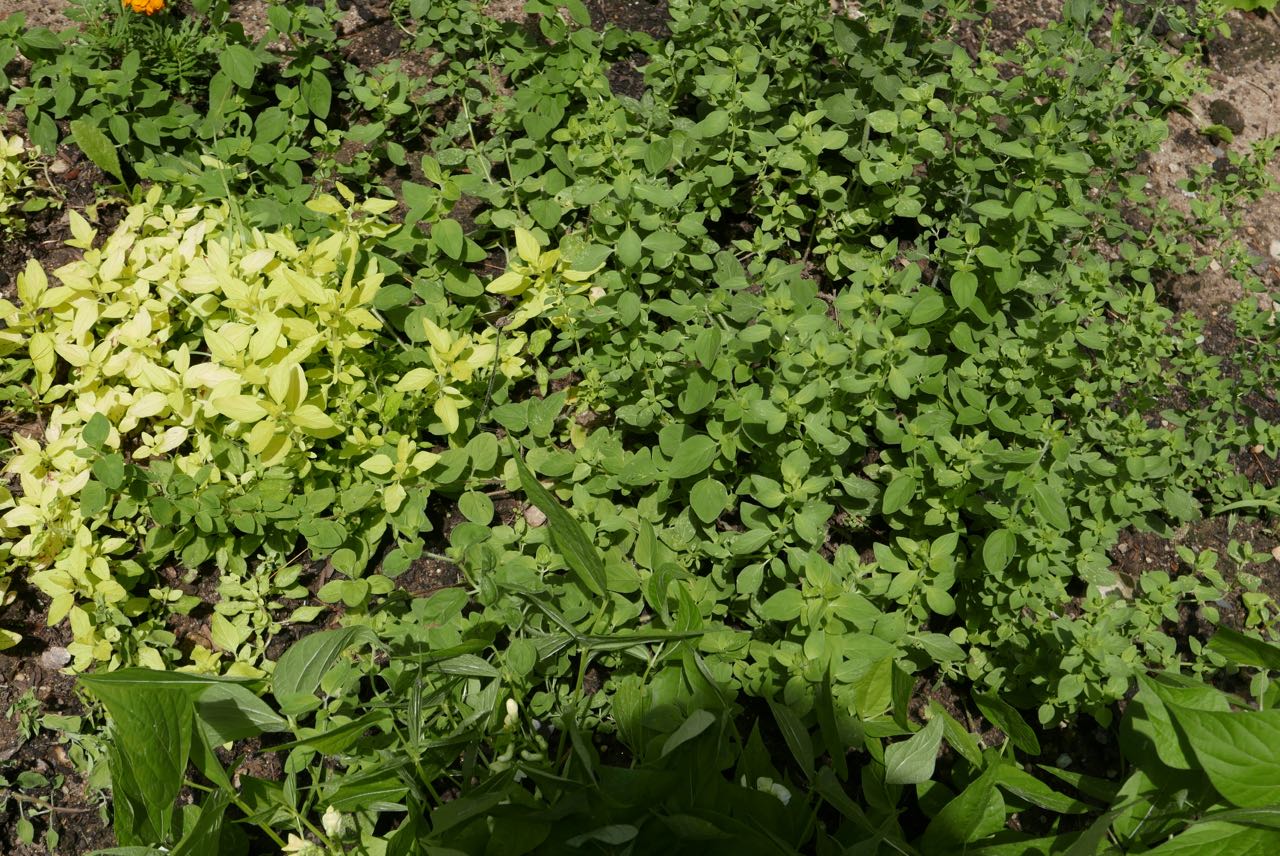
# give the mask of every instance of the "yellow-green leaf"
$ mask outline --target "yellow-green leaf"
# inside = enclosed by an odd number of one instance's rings
[[[518,255],[527,263],[534,264],[539,260],[541,253],[541,248],[535,236],[527,230],[517,227],[515,233]]]
[[[305,430],[313,432],[329,432],[335,430],[337,426],[332,419],[317,406],[309,404],[304,404],[297,408],[290,416],[291,421],[296,425]]]
[[[426,388],[434,381],[436,374],[432,369],[419,367],[410,370],[395,384],[395,390],[401,392],[409,392],[422,390]]]
[[[221,415],[236,421],[248,423],[256,422],[267,416],[267,411],[257,399],[246,395],[228,395],[212,399],[210,403],[214,410]]]
[[[393,463],[390,457],[384,454],[377,454],[361,462],[360,466],[367,471],[378,475],[382,475],[391,471],[393,467]]]

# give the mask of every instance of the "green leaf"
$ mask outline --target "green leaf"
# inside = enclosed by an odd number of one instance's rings
[[[769,699],[768,703],[785,741],[803,774],[811,780],[814,770],[814,751],[810,734],[794,711],[785,704]]]
[[[715,461],[719,453],[719,446],[710,436],[697,434],[683,441],[677,449],[667,470],[668,476],[673,479],[686,478],[703,472]]]
[[[287,721],[272,711],[268,705],[243,686],[228,683],[210,685],[201,692],[196,700],[196,714],[209,739],[209,744],[214,745],[254,737],[264,732],[286,731],[288,725]]]
[[[798,618],[803,608],[804,599],[800,591],[795,588],[787,588],[777,592],[759,606],[757,611],[763,619],[775,621],[792,621]]]
[[[145,813],[143,829],[151,828],[161,841],[170,838],[176,799],[182,788],[191,747],[193,706],[190,687],[177,682],[166,685],[138,674],[149,670],[129,670],[135,681],[114,679],[112,675],[88,675],[81,678],[82,683],[104,704],[111,716],[115,738],[113,749],[128,768],[128,778]]]
[[[964,726],[953,717],[936,701],[930,699],[929,708],[931,718],[940,718],[943,722],[945,741],[962,757],[977,769],[983,766],[982,752],[975,736]]]
[[[1033,499],[1036,507],[1041,516],[1052,526],[1058,530],[1065,531],[1069,530],[1071,525],[1067,507],[1059,491],[1043,483],[1037,483],[1033,489]]]
[[[222,790],[214,790],[205,800],[201,807],[195,823],[186,832],[180,842],[170,851],[172,856],[218,856],[221,852],[221,832],[226,809],[230,802],[230,794]]]
[[[661,757],[665,757],[684,743],[696,737],[717,721],[716,716],[708,711],[699,709],[692,712],[689,716],[665,741],[661,752]]]
[[[300,88],[307,105],[313,115],[322,120],[327,118],[330,110],[332,95],[332,88],[326,73],[314,70],[301,79]]]
[[[1011,214],[1011,210],[1001,202],[994,200],[983,200],[973,205],[972,210],[979,215],[991,219],[1003,219],[1007,217]]]
[[[1139,675],[1137,693],[1126,711],[1124,723],[1134,734],[1147,739],[1149,744],[1138,744],[1136,751],[1140,753],[1148,752],[1152,746],[1159,760],[1170,767],[1181,770],[1190,770],[1196,765],[1184,736],[1174,724],[1168,705],[1211,711],[1229,712],[1230,706],[1224,694],[1209,686],[1189,678],[1172,674],[1161,674],[1152,676]],[[1122,731],[1122,745],[1126,746],[1131,737],[1126,731]]]
[[[460,261],[465,245],[465,240],[461,224],[457,221],[449,218],[445,218],[438,221],[432,225],[431,234],[431,240],[437,249],[451,259]]]
[[[378,639],[370,628],[360,625],[312,633],[295,642],[278,660],[272,679],[272,690],[281,708],[287,715],[296,716],[304,713],[314,705],[314,693],[319,688],[322,678],[344,650],[356,644],[376,644]]]
[[[1179,726],[1186,732],[1192,751],[1217,791],[1234,805],[1241,807],[1264,807],[1280,802],[1280,716],[1280,710],[1220,712],[1196,710],[1171,704],[1168,708]]]
[[[110,429],[110,422],[104,414],[99,412],[93,414],[81,432],[81,436],[92,449],[100,449],[109,437]]]
[[[704,523],[709,524],[718,519],[725,509],[729,500],[728,491],[722,483],[714,478],[709,477],[701,480],[692,489],[690,495],[691,506],[698,518]]]
[[[981,712],[991,723],[1005,732],[1015,747],[1031,755],[1037,755],[1041,752],[1037,737],[1016,709],[994,694],[982,693],[975,693],[971,696]]]
[[[915,478],[905,473],[895,473],[892,480],[884,492],[882,502],[882,512],[887,515],[895,513],[906,506],[914,497],[918,484]]]
[[[673,148],[671,143],[666,137],[650,142],[644,155],[646,170],[652,175],[656,175],[666,168],[671,159]]]
[[[639,236],[633,229],[627,228],[620,237],[616,248],[618,260],[627,268],[634,268],[639,262],[642,256],[643,246]]]
[[[873,130],[879,133],[892,133],[898,129],[898,116],[894,111],[888,110],[876,110],[867,115],[867,121]]]
[[[63,47],[63,43],[60,37],[47,27],[36,27],[28,30],[19,37],[20,44],[24,52],[31,51],[60,51]],[[66,32],[72,32],[69,28]]]
[[[1268,643],[1254,637],[1248,636],[1225,626],[1220,626],[1208,643],[1209,650],[1217,652],[1236,664],[1256,667],[1274,671],[1280,671],[1280,646]]]
[[[729,114],[723,110],[715,110],[702,120],[694,127],[692,132],[695,137],[703,139],[720,135],[729,127]]]
[[[522,487],[532,503],[547,516],[553,541],[568,565],[587,589],[600,597],[606,594],[607,578],[602,558],[579,524],[558,502],[550,492],[539,483],[517,450],[514,457]]]
[[[945,313],[946,307],[942,296],[928,289],[919,299],[909,315],[909,323],[913,326],[922,326],[936,320]]]
[[[957,306],[961,308],[967,308],[975,301],[978,285],[977,277],[970,271],[959,271],[952,275],[950,282],[951,295]]]
[[[227,44],[218,55],[221,68],[236,85],[245,89],[252,89],[259,67],[259,61],[252,51],[242,45]]]
[[[1037,806],[1059,814],[1082,814],[1094,810],[1091,806],[1054,790],[1040,780],[1018,767],[1008,763],[998,763],[994,769],[997,771],[996,780],[999,786],[1018,797]]]
[[[1016,551],[1016,536],[1011,532],[1005,529],[1000,529],[991,533],[987,538],[983,546],[983,559],[986,570],[991,574],[998,575],[1006,568]]]
[[[1280,836],[1274,829],[1216,821],[1209,821],[1195,825],[1155,848],[1145,851],[1146,856],[1206,856],[1211,853],[1233,856],[1271,856],[1275,851]]]
[[[995,785],[995,768],[989,768],[963,791],[944,806],[930,823],[921,842],[925,852],[934,853],[960,852],[965,845],[1003,829],[1005,824],[1005,803]]]
[[[70,123],[71,135],[76,144],[92,162],[105,172],[124,182],[124,175],[115,145],[99,127],[88,119],[77,119]]]
[[[944,726],[942,718],[933,718],[921,729],[906,740],[894,743],[885,749],[885,783],[901,785],[924,783],[932,777],[939,748],[943,734]]]

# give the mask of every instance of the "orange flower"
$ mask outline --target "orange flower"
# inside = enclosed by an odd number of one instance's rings
[[[165,8],[165,0],[122,0],[122,5],[136,13],[142,13],[149,16]]]

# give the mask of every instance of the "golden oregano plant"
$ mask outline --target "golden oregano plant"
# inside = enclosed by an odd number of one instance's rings
[[[120,515],[102,495],[122,487],[124,468],[161,460],[184,475],[239,492],[271,467],[288,471],[304,484],[313,470],[349,470],[378,486],[382,513],[396,515],[414,484],[430,484],[429,472],[439,459],[432,444],[459,430],[461,412],[473,402],[466,389],[494,371],[511,380],[527,373],[524,335],[494,329],[454,330],[423,315],[423,363],[402,372],[391,369],[386,348],[400,348],[372,304],[385,277],[363,244],[391,229],[377,219],[395,204],[385,200],[358,202],[341,186],[342,199],[322,194],[310,206],[331,220],[332,233],[312,240],[246,227],[229,204],[177,209],[160,203],[162,191],[155,187],[102,244],[86,220],[72,212],[73,245],[84,257],[53,271],[54,283],[34,260],[18,278],[17,304],[0,300],[0,357],[30,361],[30,385],[46,410],[43,437],[13,436],[16,450],[4,469],[21,484],[15,493],[0,487],[0,557],[6,574],[23,573],[52,600],[48,622],[70,619],[77,668],[96,660],[116,663],[116,627],[103,632],[110,611],[141,617],[169,595],[159,588],[142,597],[136,590],[148,573],[130,559],[153,524],[145,514]],[[384,416],[387,412],[435,414],[423,432],[392,433]],[[255,463],[239,472],[226,468],[220,451],[229,439]],[[160,655],[144,645],[137,658],[159,666]],[[397,401],[387,408],[387,389]]]

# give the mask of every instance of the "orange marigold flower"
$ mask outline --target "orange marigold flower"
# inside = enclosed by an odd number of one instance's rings
[[[165,0],[122,0],[122,5],[136,13],[141,13],[149,16],[165,8]]]

